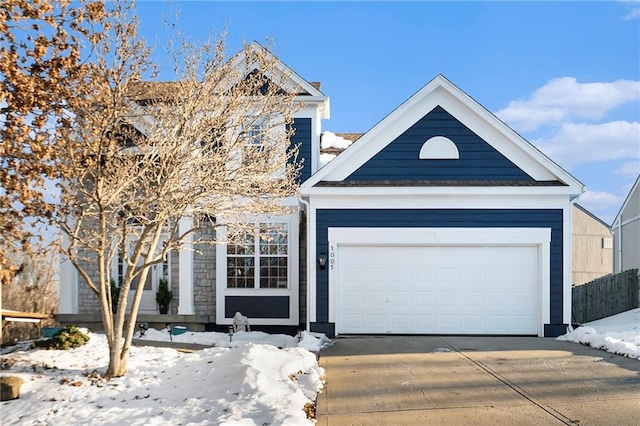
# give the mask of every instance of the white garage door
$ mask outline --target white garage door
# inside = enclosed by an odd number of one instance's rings
[[[538,252],[535,246],[465,246],[363,246],[341,245],[337,251],[337,333],[342,334],[416,333],[427,334],[538,334]]]

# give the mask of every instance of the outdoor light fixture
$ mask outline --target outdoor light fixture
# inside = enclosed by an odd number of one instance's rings
[[[324,251],[322,251],[318,258],[318,262],[321,269],[324,269],[326,265],[327,259],[326,255]]]
[[[229,326],[228,333],[229,331],[229,335],[230,343],[232,342],[232,338],[234,333],[234,328],[233,326]]]

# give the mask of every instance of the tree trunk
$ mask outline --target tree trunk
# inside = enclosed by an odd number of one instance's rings
[[[122,353],[122,343],[113,341],[109,348],[109,364],[105,375],[108,381],[109,380],[114,377],[119,377],[124,376],[127,370],[127,365],[128,353]]]

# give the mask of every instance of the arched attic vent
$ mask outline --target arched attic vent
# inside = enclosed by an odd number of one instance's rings
[[[442,136],[436,136],[427,140],[421,147],[419,155],[419,159],[459,159],[459,152],[454,142],[447,138]]]

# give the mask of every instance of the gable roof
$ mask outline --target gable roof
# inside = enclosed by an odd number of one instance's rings
[[[540,181],[558,181],[562,183],[566,193],[577,196],[583,192],[583,184],[554,162],[443,76],[439,75],[431,81],[378,123],[336,158],[302,184],[303,193],[322,181],[335,182],[343,181],[350,175],[435,107],[440,106],[535,180]]]
[[[634,193],[639,190],[640,184],[640,174],[636,179],[636,180],[620,208],[615,218],[612,223],[612,227],[618,226],[619,223],[622,217],[622,215],[629,203],[633,197]]]
[[[574,207],[581,211],[604,226],[610,229],[610,225],[606,223],[601,219],[582,206],[577,203],[573,203]]]
[[[246,46],[248,53],[243,49],[230,59],[231,66],[247,72],[247,74],[258,71],[258,62],[246,64],[247,54],[255,53],[263,56],[274,63],[276,69],[281,75],[275,80],[284,82],[283,90],[289,93],[293,93],[306,103],[314,103],[319,105],[322,118],[329,118],[329,98],[320,91],[321,82],[308,82],[300,76],[267,49],[255,41]],[[173,95],[176,87],[181,83],[174,81],[159,82],[147,81],[141,81],[133,84],[130,91],[131,100],[142,106],[168,99]],[[263,77],[269,80],[273,80],[271,73],[267,72]]]
[[[250,53],[254,53],[266,56],[269,60],[273,60],[276,68],[279,71],[285,76],[288,84],[284,89],[291,93],[295,93],[309,96],[327,98],[319,89],[320,84],[316,82],[313,84],[305,80],[292,69],[285,64],[267,49],[254,40],[247,47]],[[237,53],[231,60],[234,67],[244,67],[249,71],[256,69],[258,65],[257,63],[246,64],[247,56],[243,50]]]

